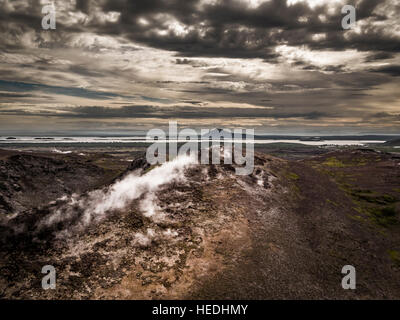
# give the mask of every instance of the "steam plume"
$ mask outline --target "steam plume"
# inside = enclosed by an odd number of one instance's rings
[[[191,165],[197,162],[196,158],[185,155],[181,155],[173,160],[162,165],[141,176],[136,173],[131,173],[106,189],[95,190],[83,196],[75,194],[70,197],[65,204],[43,219],[37,225],[37,230],[39,231],[61,223],[69,226],[58,235],[72,232],[77,229],[81,229],[89,225],[93,222],[97,222],[103,220],[109,213],[126,208],[132,201],[139,198],[145,194],[145,197],[140,204],[140,209],[146,217],[154,217],[158,214],[159,208],[156,203],[156,193],[161,186],[176,181],[185,181],[184,170]]]

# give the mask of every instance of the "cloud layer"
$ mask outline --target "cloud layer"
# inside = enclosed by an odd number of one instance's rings
[[[395,133],[399,131],[400,95],[398,89],[400,82],[400,27],[398,23],[400,1],[354,0],[350,1],[300,0],[162,0],[128,1],[121,0],[55,1],[57,30],[41,30],[42,8],[48,1],[3,0],[0,4],[0,30],[3,35],[0,41],[0,127],[2,131],[81,131],[99,129],[107,131],[127,131],[159,126],[172,118],[187,126],[250,126],[261,132],[299,133],[308,132],[370,132]],[[341,28],[341,7],[345,4],[355,5],[357,14],[357,26],[350,31]]]

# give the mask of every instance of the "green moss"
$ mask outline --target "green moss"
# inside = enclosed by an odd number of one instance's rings
[[[373,192],[373,191],[366,189],[362,190],[364,189],[356,189],[352,191],[355,193],[359,193],[368,194],[372,194]]]
[[[394,203],[398,201],[395,197],[388,195],[383,195],[383,200],[387,203]]]
[[[394,264],[397,264],[395,265],[400,266],[400,253],[398,251],[394,250],[389,250],[388,252]]]
[[[330,157],[323,162],[322,165],[333,168],[341,168],[355,166],[364,166],[368,164],[368,160],[364,158],[360,158],[354,159],[348,162],[349,163],[344,163],[343,161],[338,159],[335,157]]]
[[[334,167],[336,168],[343,167],[347,166],[344,163],[335,157],[333,157],[326,159],[323,163],[323,165],[330,167]]]
[[[368,160],[364,158],[358,158],[360,159],[355,159],[354,164],[356,166],[364,166],[368,164]]]
[[[364,201],[375,204],[385,205],[394,203],[398,201],[396,198],[390,195],[380,195],[369,190],[349,190],[352,197],[357,200],[360,201]]]
[[[374,226],[387,228],[394,225],[398,224],[398,220],[396,216],[397,213],[394,206],[375,206],[371,207],[370,205],[366,206],[361,202],[353,200],[354,203],[357,204],[357,207],[353,207],[353,210],[357,212],[356,217],[361,217],[364,221],[368,221],[374,225]],[[356,220],[361,220],[360,218]]]
[[[295,184],[293,184],[292,189],[296,194],[297,195],[299,196],[301,192],[299,187]]]
[[[363,209],[360,207],[354,207],[353,209],[360,214],[364,213]]]
[[[287,175],[288,178],[292,180],[298,180],[299,178],[300,177],[296,174],[292,172],[289,172]]]
[[[357,221],[362,222],[366,222],[366,221],[362,216],[358,215],[349,215],[350,218]]]
[[[388,207],[378,208],[373,208],[368,210],[370,214],[373,221],[379,225],[386,227],[393,225],[397,225],[398,221],[396,217],[396,211],[394,207],[395,206],[386,206]]]
[[[337,184],[340,189],[349,196],[354,205],[353,210],[356,211],[349,215],[350,218],[359,221],[367,222],[371,226],[378,229],[379,232],[384,232],[385,228],[398,224],[399,220],[396,214],[396,209],[395,204],[400,201],[399,197],[395,194],[382,194],[374,190],[360,189],[357,185],[357,179],[353,179],[356,174],[346,169],[353,166],[359,166],[367,164],[367,159],[361,158],[357,158],[345,163],[341,160],[335,157],[330,157],[323,162],[316,170],[331,177]],[[400,193],[400,187],[392,190]],[[325,201],[331,203],[330,199]],[[344,171],[340,168],[346,168]]]
[[[339,205],[335,202],[329,199],[326,199],[326,202],[335,206],[336,207]]]

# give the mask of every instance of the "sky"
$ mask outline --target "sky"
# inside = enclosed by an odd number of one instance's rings
[[[213,127],[254,129],[256,133],[290,135],[400,134],[400,0],[154,0],[132,1],[126,0],[50,1],[34,0],[0,0],[0,134],[37,134],[129,133],[164,127],[173,119],[181,126],[196,129]],[[54,2],[56,21],[56,30],[42,28],[42,7]],[[352,29],[343,30],[341,9],[346,4],[356,7],[356,24]]]

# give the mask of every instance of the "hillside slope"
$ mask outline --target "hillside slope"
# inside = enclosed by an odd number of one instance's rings
[[[350,150],[333,152],[305,160],[289,161],[257,153],[253,175],[243,177],[236,176],[232,165],[203,166],[184,161],[158,167],[149,167],[143,159],[137,158],[118,179],[93,186],[77,194],[67,195],[39,208],[32,207],[10,218],[3,218],[1,229],[0,276],[0,293],[3,298],[48,299],[181,299],[348,299],[400,298],[400,253],[399,230],[400,170],[399,159],[392,155],[362,150]],[[50,264],[57,269],[57,290],[41,290],[41,267]],[[348,264],[355,266],[357,271],[357,290],[351,291],[341,289],[342,267]]]

